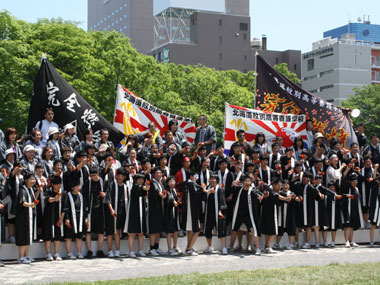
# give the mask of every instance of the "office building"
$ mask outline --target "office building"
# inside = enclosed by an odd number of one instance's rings
[[[124,34],[131,39],[132,44],[140,53],[146,53],[153,48],[153,0],[88,0],[88,31],[97,30],[108,30],[112,31],[114,30]]]
[[[355,93],[354,89],[362,87],[369,84],[380,84],[380,25],[373,25],[368,21],[361,23],[353,23],[328,31],[324,33],[325,38],[317,42],[313,43],[312,51],[302,54],[302,72],[303,80],[302,84],[303,88],[335,104],[340,105],[342,101],[348,99],[350,95]]]

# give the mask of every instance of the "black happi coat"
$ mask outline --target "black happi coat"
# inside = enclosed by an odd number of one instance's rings
[[[163,203],[162,199],[159,194],[161,192],[164,190],[162,183],[154,179],[152,179],[148,193],[148,231],[150,234],[154,234],[163,232]]]
[[[107,205],[104,210],[105,212],[105,226],[106,234],[109,235],[113,234],[115,231],[115,225],[117,230],[121,230],[123,231],[125,223],[126,215],[126,205],[128,205],[129,190],[126,184],[118,185],[116,180],[112,181],[108,181],[106,188],[107,189],[105,198],[103,203]],[[108,204],[111,204],[113,209],[117,214],[116,218],[112,216],[108,206]],[[117,191],[117,196],[115,195]]]
[[[49,198],[55,198],[58,192],[54,192],[54,191],[51,187],[45,194],[45,208],[43,217],[42,230],[42,237],[44,241],[50,241],[57,240],[55,241],[61,240],[64,234],[63,230],[64,224],[63,220],[61,228],[56,225],[64,211],[63,199],[62,195],[59,201],[49,202]]]
[[[370,200],[369,217],[369,221],[374,225],[380,226],[380,186],[377,182],[373,182],[371,183],[370,196]]]
[[[64,225],[64,234],[65,238],[81,238],[86,231],[85,220],[87,217],[87,212],[86,201],[81,193],[78,193],[78,195],[75,195],[70,192],[65,192],[63,196],[65,217],[64,220],[70,220],[71,230],[68,226]],[[72,207],[70,200],[70,194],[72,195],[74,204],[74,210]],[[82,211],[82,218],[81,215],[81,209]],[[75,226],[76,223],[76,228]]]
[[[343,222],[342,207],[342,200],[337,200],[335,194],[334,196],[330,195],[329,195],[325,197],[324,201],[326,205],[327,219],[328,217],[326,226],[328,231],[334,231],[340,229],[342,229]],[[339,195],[338,192],[337,195]]]
[[[35,208],[28,207],[24,207],[23,204],[24,202],[29,203],[33,203],[35,199],[33,189],[29,189],[24,185],[20,185],[18,193],[18,197],[17,201],[16,210],[15,233],[16,243],[17,246],[22,246],[31,245],[33,241],[36,237],[36,226],[35,215],[36,213]]]
[[[194,232],[199,232],[200,230],[199,214],[200,208],[200,202],[203,191],[203,188],[199,185],[189,180],[181,184],[182,191],[182,205],[181,228],[184,230],[191,230]],[[187,226],[188,217],[191,224]]]
[[[344,220],[343,221],[343,227],[351,227],[355,230],[359,229],[364,227],[364,223],[362,215],[360,199],[360,195],[359,191],[357,187],[354,188],[349,185],[345,180],[342,186],[342,193],[344,194],[342,200],[342,211]],[[348,199],[347,194],[354,195],[354,199]]]
[[[147,194],[147,191],[143,191],[142,186],[136,185],[138,184],[133,184],[129,194],[129,201],[126,207],[126,221],[124,229],[124,232],[132,233],[136,234],[137,233],[147,233],[146,212],[146,199],[144,198]]]
[[[267,235],[277,235],[278,231],[278,223],[277,225],[278,220],[277,213],[277,209],[278,205],[280,205],[278,194],[273,191],[273,189],[270,189],[268,197],[263,199],[262,201],[261,224],[261,233]]]
[[[285,232],[290,236],[294,236],[297,228],[296,221],[297,208],[299,203],[293,199],[289,202],[279,200],[278,211],[277,218],[278,216],[278,223],[279,233],[277,234],[281,235]],[[293,193],[289,191],[287,192],[280,192],[280,196],[287,197],[288,194],[292,194]]]
[[[164,207],[164,229],[166,233],[173,233],[180,230],[179,212],[177,207],[174,206],[174,201],[178,202],[178,197],[176,189],[169,189],[171,188],[167,189],[167,195],[165,199],[163,199]]]
[[[298,204],[297,211],[296,222],[298,228],[306,228],[311,227],[317,225],[316,209],[318,207],[318,203],[314,203],[320,200],[319,191],[315,188],[309,183],[304,185],[301,180],[300,182],[293,183],[292,188],[293,192],[298,196],[300,196],[304,199]]]
[[[225,217],[227,206],[225,199],[224,189],[217,185],[215,189],[216,192],[212,194],[208,194],[204,193],[203,197],[206,201],[204,232],[208,231],[212,231],[214,227],[217,229],[219,239],[226,236],[226,218],[220,219],[218,214],[220,210]],[[208,190],[212,187],[208,186]]]
[[[248,190],[243,190],[245,188],[241,187],[234,192],[232,201],[233,205],[232,230],[234,229],[236,221],[243,217],[247,217],[250,219],[254,232],[255,236],[261,236],[261,224],[260,211],[261,207],[258,198],[258,196],[262,194],[258,189],[253,187]],[[241,195],[242,191],[248,191],[247,195],[251,197],[247,201],[248,204],[247,207],[241,207]],[[246,209],[246,211],[242,211],[242,209]]]

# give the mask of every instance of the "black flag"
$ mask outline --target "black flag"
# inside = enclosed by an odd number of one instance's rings
[[[34,93],[32,97],[29,111],[28,126],[27,130],[30,132],[37,122],[44,119],[44,112],[48,106],[54,110],[54,120],[62,129],[67,123],[72,123],[76,128],[76,133],[79,139],[84,139],[84,131],[90,127],[93,131],[95,141],[99,139],[101,129],[108,129],[109,133],[109,140],[116,145],[123,139],[124,135],[110,123],[82,98],[73,87],[64,79],[47,59],[43,59],[38,73],[34,83]]]
[[[313,120],[314,127],[317,131],[323,133],[328,140],[332,138],[338,138],[345,147],[349,147],[352,142],[357,142],[357,138],[350,119],[348,115],[349,110],[338,107],[304,90],[283,76],[266,62],[261,56],[257,55],[256,58],[257,65],[256,86],[256,109],[266,112],[272,112],[296,114],[305,114],[309,118]]]

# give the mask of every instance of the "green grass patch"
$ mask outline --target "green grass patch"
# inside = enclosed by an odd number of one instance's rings
[[[335,263],[325,266],[312,266],[292,267],[281,269],[268,269],[248,271],[232,271],[208,274],[201,274],[197,273],[180,275],[169,275],[160,277],[140,278],[111,281],[106,281],[79,283],[64,283],[67,284],[99,284],[104,285],[127,284],[186,284],[279,284],[380,284],[380,263],[369,263],[340,265]]]

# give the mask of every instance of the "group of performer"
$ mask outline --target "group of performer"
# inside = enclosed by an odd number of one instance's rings
[[[64,125],[62,133],[53,121],[54,113],[48,107],[44,120],[38,122],[22,147],[17,140],[17,130],[8,127],[3,136],[0,149],[1,169],[0,181],[2,198],[0,205],[2,218],[0,228],[2,241],[15,242],[19,249],[19,263],[28,264],[34,260],[29,254],[30,245],[34,242],[44,241],[47,261],[62,259],[59,253],[60,243],[64,241],[68,259],[84,258],[82,246],[84,240],[87,250],[86,257],[120,257],[120,240],[127,237],[130,257],[147,256],[143,249],[144,239],[148,237],[150,248],[148,254],[152,256],[185,254],[191,256],[198,254],[194,247],[199,235],[205,236],[208,246],[202,252],[215,253],[212,236],[218,236],[222,255],[234,250],[242,250],[242,238],[245,232],[247,243],[246,251],[261,255],[260,239],[264,239],[264,253],[271,253],[283,243],[290,250],[300,247],[308,249],[313,231],[315,239],[314,247],[335,247],[336,231],[344,229],[345,247],[355,247],[354,230],[370,227],[370,246],[374,246],[374,233],[380,222],[380,176],[378,171],[380,159],[379,136],[372,135],[370,144],[366,146],[364,133],[359,133],[359,143],[353,143],[347,150],[337,138],[327,141],[322,134],[313,132],[312,125],[308,121],[308,140],[297,137],[292,147],[284,148],[280,137],[267,142],[264,133],[258,133],[253,144],[246,142],[244,129],[236,131],[237,139],[226,156],[223,144],[216,142],[215,130],[207,123],[207,116],[200,116],[195,142],[191,145],[174,120],[169,123],[169,129],[162,136],[152,121],[147,131],[127,137],[124,145],[117,150],[108,139],[108,131],[103,129],[98,141],[94,143],[92,129],[87,130],[85,138],[81,141],[77,138],[73,124]],[[187,235],[187,245],[183,252],[178,246],[178,236]],[[163,251],[159,246],[161,235],[166,235],[168,251]],[[305,230],[305,243],[298,245],[298,235]],[[93,249],[90,244],[95,236],[97,240],[97,248]],[[75,241],[77,255],[73,254],[71,241]],[[103,253],[103,240],[107,243],[108,253]],[[327,234],[331,235],[331,244],[327,242]],[[286,232],[288,240],[281,240]],[[318,239],[321,231],[323,240]],[[230,236],[229,245],[225,239]]]

